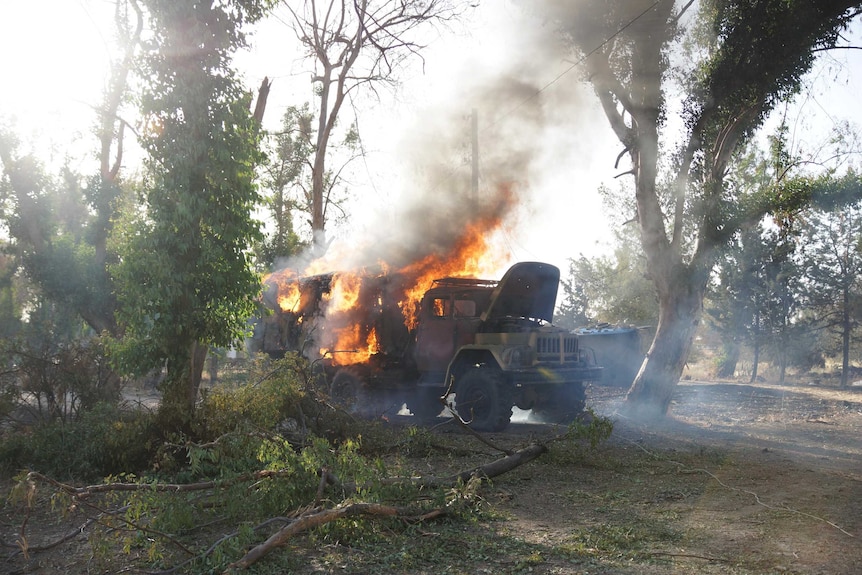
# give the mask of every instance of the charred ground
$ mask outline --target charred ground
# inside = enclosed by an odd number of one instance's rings
[[[591,387],[587,404],[615,420],[614,434],[595,452],[574,452],[552,442],[550,453],[499,478],[479,491],[484,502],[474,521],[432,522],[412,526],[390,525],[340,541],[317,535],[301,536],[258,567],[260,573],[544,573],[548,574],[611,573],[639,574],[734,573],[852,574],[862,570],[862,443],[862,389],[842,391],[828,385],[684,381],[677,389],[670,417],[660,423],[645,424],[620,416],[616,409],[624,393],[618,389]],[[27,561],[19,554],[3,562],[1,571],[11,573],[99,573],[133,569],[134,553],[107,563],[94,558],[92,543],[82,534],[50,551],[35,553]],[[492,457],[484,447],[455,426],[443,425],[430,430],[436,442],[451,449],[430,451],[415,462],[430,474],[469,467]],[[498,445],[516,447],[533,440],[547,441],[561,433],[559,427],[516,421],[505,432],[487,436]],[[32,546],[68,528],[50,515],[32,517],[27,528]],[[0,522],[4,541],[9,541],[21,526],[21,517],[7,504]]]

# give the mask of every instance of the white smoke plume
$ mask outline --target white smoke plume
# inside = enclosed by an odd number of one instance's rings
[[[599,205],[593,184],[582,184],[591,168],[595,129],[601,113],[567,44],[542,15],[508,4],[503,18],[487,7],[483,14],[496,20],[487,26],[487,35],[461,40],[465,45],[485,44],[483,51],[448,62],[445,74],[436,73],[437,82],[445,84],[444,96],[430,96],[425,104],[413,104],[413,121],[402,126],[403,133],[388,132],[387,137],[398,140],[398,154],[391,162],[393,171],[400,174],[400,190],[385,190],[389,201],[368,210],[378,199],[366,194],[356,202],[373,215],[361,223],[361,230],[344,233],[332,247],[319,269],[352,269],[385,263],[396,268],[452,249],[466,226],[478,219],[495,223],[487,234],[497,234],[491,258],[506,265],[521,254],[510,253],[531,236],[545,234],[556,244],[563,238],[544,223],[549,217],[570,209],[575,222],[583,204]],[[471,113],[478,117],[479,186],[475,205],[472,196]],[[291,264],[301,269],[305,262]]]

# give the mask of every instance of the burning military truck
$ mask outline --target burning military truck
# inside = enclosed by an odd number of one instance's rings
[[[265,298],[275,312],[256,327],[256,339],[263,351],[276,356],[292,350],[312,359],[320,358],[331,385],[332,396],[338,402],[357,411],[406,404],[415,416],[431,419],[443,410],[442,398],[454,396],[455,409],[462,418],[478,430],[501,430],[510,423],[513,405],[554,420],[570,420],[584,409],[586,383],[601,378],[602,369],[589,349],[582,348],[577,335],[551,325],[560,277],[559,269],[547,263],[523,262],[513,265],[499,281],[459,277],[445,277],[434,280],[428,290],[417,297],[415,279],[404,273],[379,273],[321,274],[273,284]]]

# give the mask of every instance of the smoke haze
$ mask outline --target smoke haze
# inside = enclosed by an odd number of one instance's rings
[[[324,262],[314,264],[317,271],[367,267],[381,263],[397,268],[429,256],[443,257],[455,249],[466,228],[478,221],[488,249],[481,265],[485,276],[496,277],[514,260],[531,259],[559,261],[561,240],[571,247],[564,257],[575,256],[593,241],[592,237],[557,228],[562,214],[569,213],[574,222],[599,208],[595,180],[590,180],[591,156],[596,153],[596,132],[609,131],[602,121],[601,111],[573,64],[573,56],[550,27],[539,17],[508,5],[508,10],[486,10],[476,18],[491,17],[475,36],[445,47],[439,60],[429,56],[427,83],[436,87],[411,107],[410,122],[403,125],[400,137],[387,133],[396,143],[395,159],[389,167],[400,176],[400,189],[384,191],[389,200],[382,205],[369,206],[368,196],[359,199],[360,208],[368,212],[360,232],[348,234],[334,243]],[[475,111],[478,121],[478,194],[474,204],[472,187],[471,114]],[[464,45],[477,46],[481,49],[465,57]]]

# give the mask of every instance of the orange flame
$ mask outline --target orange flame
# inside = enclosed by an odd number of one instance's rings
[[[502,261],[492,257],[488,239],[491,233],[499,228],[502,222],[496,217],[481,218],[465,227],[464,232],[457,240],[448,252],[441,254],[431,254],[401,269],[400,273],[408,277],[415,278],[411,287],[405,290],[404,299],[399,302],[409,328],[414,329],[416,322],[416,307],[425,293],[433,284],[434,280],[446,277],[481,277],[495,274]]]
[[[504,188],[498,199],[498,208],[479,215],[470,223],[464,226],[461,233],[445,251],[432,253],[398,268],[381,261],[382,276],[398,277],[398,285],[391,285],[392,293],[404,319],[404,325],[411,330],[415,328],[418,305],[426,291],[431,288],[435,279],[447,277],[494,277],[506,262],[503,256],[494,257],[494,250],[490,241],[494,233],[502,228],[504,215],[515,198],[512,188]],[[356,272],[340,272],[333,274],[328,292],[323,294],[320,310],[325,319],[321,333],[316,334],[321,354],[330,357],[335,364],[363,363],[381,350],[375,327],[368,322],[381,302],[376,300],[366,301],[369,297],[363,290],[364,280],[379,276],[360,269]],[[278,306],[285,312],[306,313],[299,276],[306,277],[328,273],[335,266],[322,258],[313,262],[299,275],[288,271],[272,273],[265,281],[278,287]]]
[[[358,274],[348,273],[338,273],[333,277],[333,281],[330,293],[327,298],[328,302],[327,313],[338,313],[348,311],[355,308],[359,299],[359,294],[362,282],[362,276]]]
[[[296,311],[300,304],[301,298],[301,294],[298,283],[292,283],[284,286],[279,285],[278,305],[282,311]]]
[[[335,341],[331,348],[320,348],[320,356],[330,356],[333,364],[338,365],[346,365],[366,362],[375,354],[379,352],[379,346],[376,331],[373,327],[363,342],[361,325],[355,324],[339,330]]]

